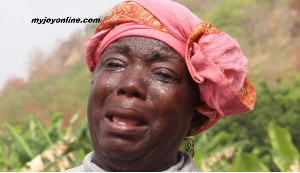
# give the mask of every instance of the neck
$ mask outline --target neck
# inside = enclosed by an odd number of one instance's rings
[[[162,153],[154,158],[153,156],[150,158],[146,156],[135,160],[133,161],[120,161],[110,158],[101,155],[99,156],[95,153],[92,159],[92,162],[99,166],[101,168],[107,171],[118,171],[133,172],[140,171],[138,172],[145,171],[150,172],[154,171],[156,172],[163,171],[176,164],[177,162],[177,151],[176,153],[171,156],[173,157],[165,157],[163,154],[165,153]]]

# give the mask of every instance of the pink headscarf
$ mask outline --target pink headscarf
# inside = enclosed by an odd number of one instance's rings
[[[254,108],[256,97],[255,89],[246,75],[247,69],[247,59],[243,54],[239,45],[235,39],[213,27],[209,22],[203,22],[185,7],[179,4],[169,0],[129,0],[118,5],[109,11],[99,24],[95,31],[95,35],[91,38],[87,44],[86,55],[86,63],[92,72],[98,63],[102,53],[107,46],[120,38],[130,36],[140,36],[152,38],[159,40],[169,45],[181,55],[185,60],[190,73],[195,82],[199,84],[201,103],[197,108],[199,112],[208,117],[208,120],[198,129],[190,135],[195,135],[213,126],[221,117],[246,112]]]

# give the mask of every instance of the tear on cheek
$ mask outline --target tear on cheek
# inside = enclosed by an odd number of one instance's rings
[[[165,89],[161,89],[159,90],[160,94],[160,95],[164,96],[168,95],[166,93],[166,90]]]

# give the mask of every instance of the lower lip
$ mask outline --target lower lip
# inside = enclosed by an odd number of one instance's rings
[[[108,128],[109,132],[120,134],[134,134],[141,133],[147,130],[148,128],[148,126],[147,125],[137,126],[126,125],[122,124],[118,124],[112,121],[108,118],[105,118],[105,122]]]

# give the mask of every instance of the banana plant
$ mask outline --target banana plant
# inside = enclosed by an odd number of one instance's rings
[[[286,129],[283,128],[279,126],[274,122],[270,122],[268,126],[268,134],[271,141],[272,149],[272,157],[274,162],[281,171],[286,172],[298,172],[300,171],[299,166],[300,162],[299,157],[299,152],[293,143],[291,137],[290,132]]]
[[[204,133],[195,138],[195,151],[194,160],[200,170],[205,171],[228,171],[230,167],[230,160],[232,160],[235,152],[241,150],[248,142],[247,140],[243,141],[240,141],[227,144],[230,139],[230,135],[226,132],[222,131],[212,137],[207,135],[209,134],[208,133]]]
[[[251,153],[237,152],[235,156],[234,161],[230,170],[232,172],[269,172],[270,170],[258,159],[256,155]]]
[[[299,152],[293,143],[291,137],[290,132],[286,129],[279,126],[274,122],[270,122],[268,126],[268,133],[270,141],[272,148],[270,148],[272,155],[272,159],[273,161],[280,171],[285,172],[300,172],[299,165],[300,162],[299,157]],[[238,152],[235,156],[234,161],[230,170],[230,171],[234,172],[239,171],[239,172],[248,171],[246,172],[252,171],[259,172],[261,171],[266,172],[270,171],[259,159],[256,155],[252,153],[248,153]]]

